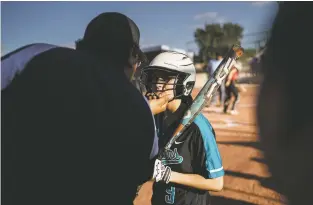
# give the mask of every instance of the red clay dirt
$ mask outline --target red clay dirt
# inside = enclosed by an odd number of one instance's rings
[[[248,205],[252,204],[265,205],[276,205],[287,204],[283,196],[276,192],[265,164],[263,158],[259,143],[255,117],[256,100],[258,86],[254,85],[246,85],[247,92],[241,93],[240,100],[237,106],[238,115],[222,114],[222,107],[217,107],[211,106],[203,110],[203,114],[208,118],[215,130],[217,142],[222,158],[225,172],[224,183],[224,189],[220,192],[210,192],[213,196],[212,205]],[[193,96],[199,92],[199,89],[194,89]]]

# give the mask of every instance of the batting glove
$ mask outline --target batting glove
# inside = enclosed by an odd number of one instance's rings
[[[154,166],[153,179],[157,182],[159,182],[160,181],[165,183],[168,184],[171,176],[171,168],[167,166],[164,166],[161,161],[157,159],[155,162]]]

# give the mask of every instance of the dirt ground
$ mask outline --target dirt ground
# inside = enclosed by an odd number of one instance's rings
[[[248,205],[252,204],[265,205],[277,205],[286,204],[284,197],[274,191],[275,188],[271,182],[271,178],[263,159],[259,144],[255,116],[255,111],[256,104],[255,99],[257,94],[258,86],[256,85],[244,85],[247,90],[245,93],[241,93],[240,100],[237,106],[237,110],[239,111],[239,115],[230,115],[222,113],[222,108],[212,106],[203,110],[204,115],[209,119],[215,129],[217,142],[219,147],[223,162],[223,166],[225,171],[224,184],[224,189],[220,192],[212,192],[214,205]],[[193,95],[196,95],[199,90],[195,90]]]

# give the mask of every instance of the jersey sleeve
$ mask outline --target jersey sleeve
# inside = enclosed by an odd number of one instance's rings
[[[195,146],[197,146],[197,153],[195,157],[199,159],[197,160],[199,164],[200,170],[203,170],[203,173],[204,177],[209,178],[217,178],[223,176],[224,176],[224,171],[220,154],[215,138],[215,134],[213,129],[211,125],[207,119],[201,114],[195,120],[196,125],[199,129],[198,135],[195,140],[196,141]]]

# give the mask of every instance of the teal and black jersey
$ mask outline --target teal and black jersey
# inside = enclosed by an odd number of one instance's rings
[[[214,130],[208,120],[201,114],[200,114],[184,133],[175,141],[170,150],[163,151],[162,156],[162,161],[164,165],[171,167],[172,171],[189,174],[198,174],[206,178],[217,178],[223,176],[224,174],[221,157],[216,143]],[[165,204],[175,204],[180,205],[184,204],[199,205],[206,205],[210,204],[210,196],[208,191],[199,190],[181,185],[169,183],[170,184],[155,184],[153,193],[152,204],[158,205]],[[159,118],[160,123],[163,118],[163,124],[158,123],[159,133],[159,146],[163,147],[172,135],[187,106],[186,104],[182,104],[176,112],[171,114],[163,114],[163,116],[157,116],[157,120]]]

